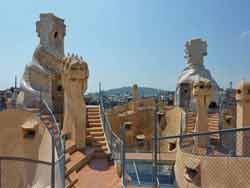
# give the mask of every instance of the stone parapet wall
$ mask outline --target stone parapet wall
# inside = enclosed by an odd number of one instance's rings
[[[198,187],[200,186],[195,185],[190,182],[188,182],[185,178],[186,165],[192,161],[194,163],[199,163],[200,167],[201,183],[201,188],[248,188],[250,184],[250,158],[235,157],[223,156],[206,156],[196,155],[189,153],[185,153],[178,147],[176,158],[175,171],[176,179],[178,187],[183,188]]]

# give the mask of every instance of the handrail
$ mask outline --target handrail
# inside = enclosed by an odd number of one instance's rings
[[[157,137],[159,138],[156,140],[160,140],[173,139],[183,137],[183,138],[197,136],[206,136],[215,134],[224,133],[228,133],[240,131],[250,131],[250,126],[248,127],[238,128],[222,129],[224,130],[214,131],[209,131],[199,132],[184,134],[180,135],[168,136]],[[153,137],[152,139],[154,139]]]
[[[46,101],[41,97],[41,101],[44,105],[52,118],[53,122],[54,123],[59,134],[60,135],[61,135],[61,131],[58,125],[58,123],[52,111]],[[59,148],[57,148],[57,152],[59,157],[62,155],[64,155],[64,148],[63,146],[62,139],[60,136],[59,141]],[[51,132],[51,135],[54,139],[54,136]],[[57,144],[56,145],[57,147]]]
[[[114,147],[115,147],[113,143],[115,141],[119,143],[121,143],[121,139],[112,131],[112,128],[107,116],[105,112],[105,110],[103,100],[103,96],[101,90],[99,90],[99,97],[100,109],[102,121],[103,123],[104,133],[107,139],[109,150],[111,153],[113,159],[115,158],[115,154]]]
[[[56,128],[58,133],[59,133],[58,144],[55,142],[55,138],[54,134],[50,131],[49,131],[52,138],[52,158],[51,175],[51,187],[54,188],[55,188],[55,167],[56,163],[62,159],[63,161],[63,165],[60,165],[60,170],[62,174],[61,174],[63,177],[64,178],[65,174],[64,169],[64,162],[65,158],[64,149],[64,145],[61,136],[61,132],[56,119],[52,111],[47,103],[42,97],[42,92],[40,92],[40,101],[45,107],[48,113],[49,113],[52,118],[54,124]],[[55,159],[55,148],[53,147],[56,147],[56,149],[58,157],[57,161]],[[63,187],[65,187],[65,183],[64,179],[63,179],[62,186]],[[39,107],[42,108],[42,106]],[[42,109],[41,110],[42,112]]]
[[[60,137],[61,133],[59,126],[53,113],[46,101],[42,97],[42,92],[39,92],[39,94],[34,94],[34,97],[38,97],[37,98],[36,102],[40,103],[39,107],[40,109],[40,116],[43,106],[45,107],[46,112],[48,112],[50,117],[52,118],[52,122],[57,130],[59,134],[58,142],[55,145],[55,138],[54,134],[50,131],[49,132],[51,139],[51,148],[52,152],[51,157],[51,162],[44,161],[26,158],[22,157],[8,156],[0,156],[0,161],[2,160],[17,161],[29,162],[34,163],[48,165],[51,167],[51,172],[50,177],[51,175],[50,186],[53,188],[55,188],[57,183],[56,172],[56,165],[60,162],[59,166],[61,174],[60,185],[61,188],[65,187],[64,174],[64,157],[65,159],[64,151],[64,147],[63,142],[61,136]],[[23,104],[16,104],[10,108],[16,109],[20,109],[25,111],[29,111],[29,109]],[[58,155],[57,160],[55,157],[55,147]],[[47,127],[43,122],[42,122],[45,127]],[[37,113],[36,116],[39,116]]]

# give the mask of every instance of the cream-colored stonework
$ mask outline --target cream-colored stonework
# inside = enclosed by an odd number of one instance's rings
[[[107,114],[113,131],[117,134],[119,134],[120,129],[123,124],[128,121],[132,122],[133,131],[134,139],[135,141],[136,135],[144,135],[146,140],[145,149],[149,149],[152,142],[153,122],[153,112],[152,108],[155,103],[153,98],[147,98],[145,99],[139,99],[137,102],[136,107],[137,105],[136,111],[133,110],[133,101],[132,101],[125,105],[117,106],[111,109],[109,109]],[[159,131],[162,132],[166,133],[166,121],[165,116],[164,116],[161,121]],[[162,109],[164,109],[164,106],[162,106]]]
[[[58,122],[60,123],[64,133],[69,133],[74,142],[76,143],[78,148],[84,147],[86,143],[86,106],[83,97],[83,95],[87,89],[87,81],[89,73],[87,64],[82,59],[74,55],[65,57],[64,52],[64,47],[65,25],[63,20],[50,13],[46,14],[40,14],[40,20],[35,24],[40,41],[38,46],[33,55],[32,63],[26,67],[23,77],[21,87],[22,91],[19,98],[23,98],[23,104],[27,106],[39,106],[41,98],[46,101],[56,117]]]
[[[192,94],[196,102],[197,112],[196,122],[195,127],[195,132],[204,132],[208,131],[208,107],[212,98],[213,98],[214,92],[213,86],[211,82],[211,81],[204,79],[203,80],[197,81],[196,81],[193,83],[193,87]],[[196,146],[202,147],[206,147],[208,143],[209,139],[209,136],[199,136],[194,138]]]
[[[38,118],[34,117],[32,113],[22,110],[12,109],[0,112],[0,156],[5,156],[20,157],[28,159],[46,161],[51,163],[51,137],[49,132]],[[1,172],[3,172],[1,175],[1,187],[8,188],[12,187],[16,188],[31,187],[38,183],[45,185],[49,185],[49,175],[51,171],[51,167],[47,165],[36,163],[21,161],[1,160]],[[34,126],[36,127],[34,136],[30,137],[23,137],[23,127],[29,128]]]
[[[248,173],[250,166],[250,158],[238,157],[215,156],[197,155],[193,154],[182,151],[182,149],[178,147],[177,150],[176,160],[175,167],[175,175],[178,188],[227,188],[248,188],[250,184],[250,173]],[[186,168],[190,160],[194,161],[199,164],[200,174],[200,185],[198,185],[193,181],[189,181],[186,178]]]
[[[196,38],[194,39],[190,39],[192,40],[186,42],[185,47],[185,57],[187,60],[187,66],[181,73],[179,77],[177,82],[176,93],[176,105],[182,107],[187,110],[188,109],[195,109],[195,102],[193,97],[192,96],[192,83],[199,80],[204,79],[210,80],[215,92],[212,102],[215,102],[218,106],[219,92],[219,87],[218,85],[212,76],[209,70],[205,68],[204,63],[204,58],[207,54],[207,43],[201,39],[200,38]]]
[[[36,30],[40,39],[40,41],[33,55],[32,62],[26,66],[21,83],[21,89],[24,94],[23,103],[27,106],[33,106],[40,102],[39,101],[40,93],[42,93],[43,97],[49,105],[51,109],[55,111],[62,112],[63,103],[57,102],[63,99],[63,91],[56,90],[61,86],[61,81],[60,77],[61,71],[61,64],[60,59],[64,57],[64,45],[65,27],[64,20],[57,17],[50,13],[47,14],[41,14],[40,19],[36,24]]]
[[[237,104],[237,128],[250,127],[250,81],[241,81],[237,88],[236,98]],[[250,131],[245,131],[247,132],[241,132],[237,133],[237,142],[236,146],[237,150],[237,155],[245,155],[249,156],[250,154]]]
[[[85,91],[86,93],[87,87],[87,82],[89,74],[88,66],[86,62],[79,58],[74,56],[64,58],[63,62],[64,66],[63,74],[64,100],[64,110],[65,108],[64,114],[63,133],[70,133],[71,139],[75,141],[78,149],[85,147],[86,143],[86,105],[84,100],[82,96]]]

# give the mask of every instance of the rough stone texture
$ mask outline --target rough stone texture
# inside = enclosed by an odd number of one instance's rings
[[[181,73],[179,77],[177,82],[176,95],[176,104],[186,109],[189,108],[193,108],[195,107],[194,102],[194,100],[191,94],[192,90],[192,85],[193,81],[204,79],[211,80],[212,84],[215,89],[215,95],[213,99],[211,100],[218,104],[219,96],[219,87],[208,69],[206,69],[203,63],[203,57],[207,55],[207,45],[206,41],[202,41],[201,39],[197,38],[186,42],[185,49],[185,57],[187,60],[187,66]]]
[[[238,157],[216,156],[206,156],[196,155],[182,151],[178,146],[177,151],[175,167],[175,172],[177,187],[182,188],[188,188],[192,187],[197,188],[239,188],[237,187],[244,188],[248,188],[250,184],[250,175],[249,171],[250,165],[250,158]],[[186,164],[191,160],[200,161],[200,168],[201,186],[198,186],[186,180],[185,176],[186,172]]]
[[[160,136],[169,136],[178,135],[180,132],[180,127],[182,115],[181,116],[182,111],[181,108],[175,106],[171,109],[169,109],[166,113],[165,120],[166,118],[166,128],[160,131]],[[177,139],[166,139],[168,140],[164,140],[160,141],[160,148],[162,152],[166,152],[169,151],[170,147],[170,143],[176,143]]]
[[[78,149],[85,147],[86,143],[86,123],[87,125],[86,118],[86,105],[82,95],[87,89],[87,81],[89,74],[88,67],[87,63],[75,56],[64,58],[63,82],[64,90],[64,99],[65,109],[64,114],[63,133],[70,133],[71,138],[76,144]]]
[[[86,106],[83,97],[83,93],[87,90],[88,66],[84,61],[76,55],[68,56],[64,57],[64,47],[65,25],[63,20],[50,13],[46,14],[41,14],[40,19],[36,24],[36,28],[38,35],[40,38],[40,42],[33,55],[33,58],[31,64],[27,65],[23,76],[21,87],[22,91],[19,96],[20,101],[22,99],[25,106],[39,106],[41,97],[48,103],[59,123],[65,122],[63,127],[64,133],[70,133],[73,140],[77,145],[77,147],[85,147],[86,131]]]
[[[21,87],[23,95],[23,103],[27,106],[32,106],[37,105],[40,95],[41,91],[44,99],[45,98],[51,109],[56,108],[61,105],[61,108],[59,108],[59,114],[62,110],[63,103],[56,103],[58,96],[61,100],[63,93],[62,95],[62,91],[57,90],[61,85],[61,77],[60,79],[61,65],[60,58],[64,57],[64,47],[65,25],[63,20],[57,17],[50,13],[46,14],[41,14],[40,19],[36,24],[36,30],[40,39],[40,42],[33,55],[32,62],[26,66],[21,83]]]
[[[237,88],[236,98],[237,104],[237,128],[249,127],[250,125],[250,81],[241,81]],[[237,145],[236,143],[237,151],[237,155],[245,155],[249,156],[250,154],[250,131],[245,131],[247,132],[238,132],[237,135]]]
[[[196,122],[195,127],[195,132],[207,132],[208,130],[208,107],[212,98],[213,98],[214,92],[213,86],[211,82],[211,81],[205,79],[203,80],[196,81],[193,83],[193,87],[192,94],[196,102],[197,112]],[[202,147],[206,147],[209,141],[209,136],[199,136],[194,138],[196,146]]]
[[[0,112],[0,154],[1,156],[5,156],[24,157],[22,158],[51,162],[51,139],[50,134],[48,131],[37,118],[34,118],[33,114],[23,110],[11,109]],[[15,188],[22,187],[30,187],[36,183],[40,183],[40,185],[49,185],[50,181],[50,175],[51,167],[47,165],[22,161],[17,161],[1,160],[0,170],[1,172],[1,186],[7,188],[11,187]],[[24,138],[22,132],[22,125],[28,124],[33,123],[39,123],[37,128],[36,133],[33,138]]]

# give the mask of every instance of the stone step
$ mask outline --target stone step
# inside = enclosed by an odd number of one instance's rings
[[[189,126],[188,128],[187,126],[185,130],[194,130],[195,127],[193,126]]]
[[[87,132],[102,132],[103,130],[103,128],[101,127],[90,127],[85,129],[87,129]]]
[[[66,140],[65,149],[65,154],[69,153],[70,154],[74,153],[77,149],[76,144],[70,140],[68,140],[67,142]]]
[[[98,152],[107,152],[108,150],[107,146],[106,145],[104,146],[99,146],[95,147],[95,151]]]
[[[77,184],[79,180],[78,179],[74,179],[72,182],[66,181],[65,188],[74,188],[74,187],[76,184],[76,182]]]
[[[208,116],[211,117],[219,117],[219,113],[209,113]]]
[[[90,140],[91,142],[94,141],[105,141],[105,137],[103,136],[94,136],[88,135],[87,138],[87,140]]]
[[[77,180],[78,180],[78,173],[77,175],[76,171],[74,171],[66,177],[65,178],[65,187],[71,183]],[[74,186],[73,186],[74,188],[76,187]]]
[[[99,105],[88,105],[85,107],[90,108],[99,108]]]
[[[184,131],[189,133],[194,131],[194,129],[187,129]]]
[[[208,128],[217,129],[219,129],[218,125],[216,125],[208,124]]]
[[[220,138],[220,136],[218,135],[211,135],[210,138],[212,139],[219,140]]]
[[[50,119],[50,115],[41,114],[43,115],[40,116],[41,120]]]
[[[104,132],[102,131],[98,131],[92,132],[94,131],[89,131],[88,134],[93,137],[99,137],[104,136]]]
[[[99,106],[98,108],[87,108],[87,112],[100,112]]]
[[[208,127],[215,127],[219,128],[218,124],[214,123],[208,123]]]
[[[45,124],[48,129],[52,129],[54,127],[52,123],[50,123],[46,125],[47,124]]]
[[[78,171],[86,165],[92,158],[94,154],[95,149],[91,149],[88,154],[84,154],[84,153],[79,151],[75,151],[75,152],[71,154],[70,158],[70,162],[64,166],[66,166],[66,168],[65,176],[67,176],[73,172],[74,171],[78,172]]]
[[[99,119],[88,119],[88,123],[101,123],[101,120]]]
[[[98,122],[97,123],[95,122],[89,122],[88,125],[90,127],[102,127],[102,123]]]
[[[51,123],[51,120],[49,119],[41,119],[44,124],[46,125]]]
[[[100,115],[100,112],[98,111],[87,111],[87,115],[89,116],[90,115],[97,116],[95,115]]]
[[[93,146],[98,147],[102,146],[106,146],[106,141],[95,141],[91,144],[93,144]]]
[[[35,108],[29,107],[24,109],[29,112],[36,113],[40,112],[40,108]]]
[[[88,119],[100,119],[100,114],[98,112],[98,115],[96,115],[88,114]]]

